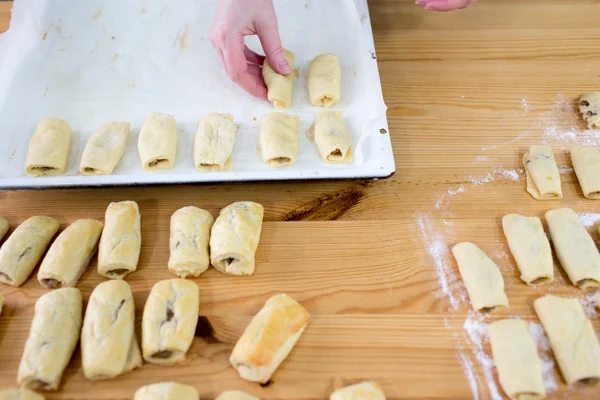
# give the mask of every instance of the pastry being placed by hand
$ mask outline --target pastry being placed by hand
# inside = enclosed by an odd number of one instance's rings
[[[130,132],[130,124],[126,122],[110,122],[102,125],[89,139],[84,149],[80,164],[80,171],[85,175],[107,175],[111,174],[123,156],[127,138]]]
[[[291,165],[295,163],[297,157],[299,140],[299,127],[300,121],[298,116],[289,114],[273,112],[265,116],[262,121],[259,139],[259,145],[262,155],[263,161],[273,167],[277,167]]]
[[[228,114],[210,113],[203,116],[199,124],[194,143],[194,162],[197,169],[201,171],[222,171],[230,158],[235,142],[235,134],[237,129],[234,123],[233,115]]]
[[[25,388],[15,388],[11,389],[0,390],[0,400],[44,400],[43,396],[36,393]]]
[[[311,102],[313,105],[327,108],[338,103],[340,97],[341,71],[338,58],[335,54],[323,54],[314,58],[310,65],[308,73],[308,88]]]
[[[348,386],[337,390],[332,393],[329,400],[385,400],[385,395],[379,386],[374,382],[369,382],[365,381],[360,383]]]
[[[157,113],[152,113],[145,121],[141,129],[138,141],[138,150],[143,168],[149,171],[170,168],[174,167],[177,147],[178,135],[175,117],[167,114]]]
[[[141,388],[137,390],[134,396],[134,400],[199,400],[199,395],[196,389],[192,386],[173,382],[162,382],[141,387]]]
[[[276,108],[288,108],[291,106],[295,74],[293,70],[293,67],[295,56],[291,51],[284,49],[284,56],[292,71],[289,75],[280,75],[273,69],[266,58],[265,58],[262,70],[262,74],[268,91],[267,96],[269,101],[271,101]]]
[[[68,122],[58,119],[52,118],[45,118],[39,122],[34,134],[30,141],[25,166],[26,172],[31,175],[38,176],[44,176],[59,175],[65,172],[70,149],[72,129]]]
[[[170,257],[168,263],[168,269],[175,274],[183,278],[190,276],[196,277],[208,269],[210,264],[209,249],[209,241],[211,228],[214,222],[214,218],[210,212],[193,206],[188,206],[180,209],[174,212],[171,218],[170,227]]]
[[[314,128],[314,140],[320,154],[324,161],[331,163],[347,163],[352,162],[352,133],[344,121],[342,113],[337,111],[322,111],[317,117]]]
[[[579,102],[579,110],[589,129],[600,128],[600,92],[593,92],[583,95]]]

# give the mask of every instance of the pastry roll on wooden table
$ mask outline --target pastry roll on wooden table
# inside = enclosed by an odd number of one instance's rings
[[[0,282],[18,287],[22,285],[27,279],[39,261],[51,240],[59,228],[59,223],[54,218],[42,216],[35,216],[28,219],[18,226],[12,234],[5,242],[0,249]]]
[[[144,386],[137,390],[134,396],[134,400],[199,400],[199,395],[197,391],[193,386],[172,382],[161,382]]]
[[[580,381],[595,380],[600,378],[600,343],[590,321],[587,317],[579,300],[575,298],[563,298],[551,295],[547,295],[534,300],[534,308],[545,329],[562,374],[567,384],[571,384]]]
[[[93,380],[110,379],[139,367],[143,363],[134,327],[135,311],[134,299],[129,284],[122,280],[110,280],[101,283],[94,289],[88,302],[81,334],[81,347],[83,372],[86,378]]]
[[[35,392],[29,390],[25,388],[15,388],[11,389],[0,390],[0,400],[44,400],[43,396]]]
[[[255,270],[255,253],[259,243],[264,211],[263,206],[254,202],[235,202],[221,210],[211,230],[210,245],[211,264],[221,272],[232,275],[252,275]]]
[[[175,164],[178,136],[175,117],[167,114],[157,113],[152,113],[145,121],[141,129],[138,140],[138,150],[143,168],[150,171],[161,169],[172,168]]]
[[[348,386],[337,390],[332,393],[329,400],[385,400],[385,395],[379,386],[374,382],[369,382],[365,381],[360,383]]]
[[[295,115],[275,112],[266,115],[262,120],[261,129],[259,137],[259,145],[262,155],[263,161],[273,167],[277,167],[294,164],[297,157],[299,138],[299,130],[300,118]]]
[[[82,321],[82,297],[80,291],[75,288],[61,288],[42,295],[35,304],[35,312],[18,371],[18,384],[35,390],[57,390],[66,367],[78,342]]]
[[[271,101],[276,108],[288,108],[291,106],[294,82],[296,75],[293,67],[295,56],[291,51],[284,49],[284,56],[292,71],[289,75],[280,75],[273,69],[266,58],[265,58],[262,70],[262,74],[268,91],[267,96],[269,101]]]
[[[313,105],[327,108],[338,103],[340,97],[341,73],[338,57],[333,54],[323,54],[314,58],[309,66],[308,75],[308,87],[310,99]]]
[[[564,270],[573,284],[583,289],[600,286],[600,254],[591,236],[581,224],[577,215],[573,210],[566,208],[547,211],[545,215],[549,228],[552,241],[558,258]]]
[[[89,139],[84,149],[80,164],[80,171],[85,175],[107,175],[111,174],[123,156],[127,138],[130,132],[130,124],[126,122],[110,122],[102,125]]]
[[[83,273],[84,273],[91,259],[97,250],[97,245],[104,226],[102,222],[91,219],[81,219],[74,222],[61,233],[50,247],[44,259],[41,264],[37,277],[39,282],[47,288],[55,288],[69,286],[75,286]]]
[[[0,241],[5,236],[8,231],[10,226],[8,221],[6,218],[0,217]]]
[[[188,206],[180,209],[174,212],[171,218],[170,225],[170,257],[168,263],[168,269],[175,274],[183,278],[190,276],[196,277],[208,269],[210,264],[209,249],[209,241],[211,229],[214,222],[214,218],[210,212],[193,206]]]
[[[268,299],[265,305],[253,318],[236,344],[230,357],[230,362],[242,378],[253,382],[266,383],[290,352],[298,340],[308,323],[309,314],[304,307],[290,297],[284,294],[279,294]]]
[[[233,115],[228,114],[214,113],[210,113],[203,116],[200,122],[195,136],[194,147],[194,162],[197,169],[201,171],[222,171],[230,158],[235,142],[235,134],[237,129],[234,123]]]
[[[527,186],[526,190],[537,200],[545,200],[562,199],[562,192],[560,176],[552,150],[550,146],[542,145],[533,145],[525,154],[523,159],[527,180]]]
[[[352,162],[352,133],[344,121],[342,113],[337,111],[322,111],[318,116],[314,128],[314,140],[320,154],[324,161],[332,163],[348,162]]]
[[[597,148],[589,146],[582,146],[574,145],[571,149],[571,160],[577,177],[585,197],[589,199],[600,199],[600,152]]]
[[[142,346],[144,361],[155,364],[171,365],[185,361],[186,354],[192,343],[197,322],[199,306],[199,289],[195,282],[182,279],[172,279],[158,282],[152,288],[144,308],[142,326]]]
[[[589,129],[600,128],[600,92],[593,92],[583,95],[579,102],[579,110]]]
[[[495,263],[482,251],[474,243],[464,242],[456,245],[452,248],[452,252],[458,264],[461,277],[469,295],[473,308],[477,311],[483,310],[490,311],[497,307],[508,307],[508,300],[504,290],[504,281],[501,272]]]
[[[100,240],[98,260],[98,273],[108,278],[118,279],[122,279],[130,273],[135,271],[138,263],[141,246],[141,217],[138,205],[133,201],[124,201],[120,202],[114,202],[109,205],[105,214],[105,226]]]
[[[247,393],[242,391],[237,390],[235,391],[226,391],[220,394],[215,400],[260,400],[260,399]]]
[[[72,129],[69,123],[60,119],[50,118],[46,118],[39,122],[34,134],[30,141],[26,161],[25,168],[27,173],[36,176],[44,176],[59,175],[65,172],[70,149]]]

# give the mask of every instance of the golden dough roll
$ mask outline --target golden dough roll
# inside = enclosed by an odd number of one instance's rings
[[[330,400],[385,400],[385,395],[377,383],[370,381],[366,381],[360,383],[348,386],[334,391],[330,396]]]
[[[259,138],[259,145],[263,160],[267,164],[272,167],[277,167],[295,164],[297,158],[299,139],[299,128],[300,120],[298,116],[289,114],[275,112],[267,115],[262,120]]]
[[[162,382],[141,387],[136,392],[134,396],[134,400],[199,400],[199,395],[196,389],[192,386],[173,382]]]
[[[67,166],[68,157],[70,149],[72,128],[68,122],[59,119],[51,118],[47,118],[40,121],[30,141],[26,161],[25,168],[27,173],[36,176],[45,176],[58,175],[63,174]]]
[[[268,299],[265,305],[253,318],[236,344],[230,357],[230,362],[242,378],[253,382],[266,383],[293,348],[308,323],[309,315],[305,308],[290,297],[284,294],[279,294]]]
[[[263,64],[262,73],[268,91],[267,96],[269,101],[271,101],[276,108],[288,108],[291,106],[295,74],[293,67],[295,57],[294,53],[288,50],[284,49],[284,56],[292,71],[289,75],[280,75],[273,69],[266,58],[265,59]]]
[[[8,231],[10,226],[8,221],[6,218],[0,217],[0,241],[5,236]]]
[[[308,77],[307,81],[310,99],[313,105],[327,108],[338,103],[340,97],[341,73],[338,57],[333,54],[322,54],[314,58],[309,66]]]
[[[200,122],[195,136],[194,145],[194,163],[197,169],[203,171],[222,171],[230,158],[235,144],[235,134],[237,129],[234,123],[233,115],[228,114],[214,113],[210,113],[203,116]]]
[[[22,285],[27,279],[39,261],[47,247],[59,228],[59,222],[53,218],[42,216],[35,216],[28,219],[18,226],[12,234],[5,242],[0,249],[0,282],[18,287]]]
[[[170,225],[170,257],[168,263],[168,269],[175,274],[183,278],[190,276],[196,277],[208,269],[210,264],[209,249],[209,241],[211,228],[214,222],[214,218],[210,212],[196,207],[188,206],[180,209],[174,212],[171,218]]]
[[[43,396],[35,392],[29,390],[25,388],[14,388],[10,389],[0,390],[0,400],[44,400]]]
[[[68,364],[79,338],[82,321],[82,297],[80,291],[75,288],[61,288],[42,295],[35,304],[35,312],[18,371],[17,384],[33,389],[50,391],[58,389],[64,370]]]
[[[170,168],[174,167],[177,147],[178,136],[175,117],[167,114],[157,113],[152,113],[145,121],[141,129],[138,140],[138,150],[142,165],[144,169],[149,171]]]
[[[81,219],[74,222],[61,233],[50,247],[44,259],[41,264],[37,277],[39,282],[47,288],[53,288],[69,286],[75,286],[83,273],[84,273],[91,259],[96,252],[98,243],[104,224],[99,221],[91,219]]]
[[[260,400],[259,398],[242,391],[237,390],[235,391],[226,391],[220,394],[215,400]]]
[[[130,124],[126,122],[110,122],[104,124],[91,136],[86,145],[83,152],[80,164],[80,171],[85,175],[107,175],[111,174],[123,156],[127,138],[130,132]]]
[[[317,117],[314,128],[314,140],[320,154],[324,161],[332,163],[347,163],[352,162],[352,134],[345,122],[342,113],[337,111],[322,111]]]

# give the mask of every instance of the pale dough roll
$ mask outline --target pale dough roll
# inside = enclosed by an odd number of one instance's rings
[[[237,391],[226,391],[220,394],[215,400],[260,400],[259,398],[239,390]]]
[[[297,156],[299,140],[299,128],[300,120],[298,116],[289,114],[279,113],[270,113],[263,118],[259,138],[259,146],[261,150],[263,161],[273,167],[277,167],[294,164],[296,160]]]
[[[199,400],[199,394],[195,388],[191,386],[174,382],[162,382],[141,387],[141,388],[137,390],[134,396],[134,400]]]
[[[504,281],[501,272],[495,263],[482,251],[474,243],[464,242],[456,245],[452,248],[452,252],[458,264],[461,277],[469,295],[473,307],[476,311],[485,310],[492,310],[497,307],[508,307],[508,300],[504,290]]]
[[[0,217],[0,241],[5,236],[9,229],[9,223],[7,219],[2,217]]]
[[[589,129],[600,128],[600,92],[593,92],[582,96],[579,102],[579,110],[583,117],[586,122]]]
[[[172,168],[175,164],[178,136],[175,117],[167,114],[157,113],[152,113],[145,121],[141,129],[138,141],[138,150],[144,170],[154,170]]]
[[[142,347],[144,360],[150,363],[157,364],[170,365],[183,362],[186,358],[186,354],[192,343],[197,322],[199,306],[199,289],[195,282],[182,279],[173,279],[158,282],[153,287],[146,302],[143,313],[142,328]]]
[[[194,162],[197,169],[203,171],[207,170],[212,171],[222,171],[229,160],[234,147],[236,128],[234,124],[233,116],[229,114],[209,113],[202,117],[199,123],[198,129],[195,136],[194,147]]]
[[[308,88],[311,102],[313,105],[327,108],[338,103],[340,97],[341,73],[338,57],[333,54],[323,54],[314,58],[309,66],[308,77]]]
[[[488,327],[493,356],[501,385],[508,396],[512,399],[542,399],[545,395],[541,362],[537,352],[536,345],[531,335],[526,321],[515,319],[506,319],[491,323]]]
[[[330,400],[385,400],[385,395],[379,386],[374,382],[369,382],[365,381],[360,383],[348,386],[334,391],[330,396]]]
[[[61,233],[50,247],[42,263],[38,272],[37,278],[40,283],[47,288],[55,288],[69,286],[75,286],[83,273],[84,273],[91,259],[97,250],[97,245],[104,226],[102,222],[91,219],[81,219],[74,222]]]
[[[111,174],[123,156],[127,138],[130,132],[130,124],[125,122],[110,122],[102,125],[89,139],[84,149],[80,164],[80,171],[85,175],[107,175]]]
[[[121,201],[123,202],[111,203],[108,207],[105,214],[105,226],[100,241],[98,259],[98,273],[103,276],[114,279],[122,279],[130,273],[135,271],[138,263],[141,246],[141,217],[138,205],[133,201]]]
[[[35,312],[18,371],[17,383],[31,389],[42,390],[57,390],[66,367],[78,342],[82,321],[82,297],[80,291],[75,288],[61,288],[42,295],[35,304]]]
[[[18,226],[12,234],[5,242],[0,249],[0,282],[14,286],[21,286],[27,279],[39,261],[51,240],[59,229],[59,223],[54,218],[42,216],[35,216],[28,219]]]
[[[585,197],[589,199],[600,199],[600,151],[594,147],[573,145],[571,149],[571,156],[572,164]]]
[[[268,92],[267,96],[269,101],[271,101],[276,108],[289,108],[291,105],[295,75],[294,71],[287,75],[280,75],[273,69],[266,58],[265,58],[262,70],[262,73]],[[284,56],[292,71],[295,57],[294,53],[288,50],[284,50]]]
[[[526,172],[527,182],[527,190],[535,199],[542,200],[562,199],[562,193],[560,176],[552,150],[550,146],[540,145],[533,145],[524,156],[523,161]]]
[[[168,263],[168,269],[175,274],[183,278],[190,276],[196,277],[208,269],[210,264],[209,249],[209,241],[211,228],[214,222],[214,218],[210,212],[196,207],[188,206],[180,209],[174,212],[171,218],[170,227],[170,257]]]
[[[305,308],[290,297],[284,294],[279,294],[268,299],[265,305],[253,318],[236,344],[230,357],[230,362],[242,378],[252,382],[267,383],[278,367],[288,355],[298,340],[308,323],[309,315]]]
[[[503,217],[502,221],[503,231],[508,242],[511,253],[515,259],[521,274],[521,280],[530,285],[540,283],[553,282],[553,262],[550,244],[540,219],[536,217],[527,217],[516,214],[508,214]]]
[[[549,295],[534,300],[534,308],[545,329],[562,374],[567,384],[572,384],[576,382],[600,378],[600,344],[591,323],[587,317],[579,300],[575,298],[563,298]]]
[[[50,118],[46,118],[39,122],[34,134],[30,141],[26,161],[25,168],[27,173],[36,176],[61,175],[66,169],[71,142],[71,137],[72,129],[69,123],[60,119]]]
[[[44,400],[43,396],[36,393],[25,388],[16,388],[12,389],[7,389],[0,391],[0,400]]]
[[[322,111],[318,116],[314,128],[314,140],[320,154],[324,161],[332,163],[346,162],[352,162],[352,133],[344,121],[342,113],[337,111]]]
[[[232,275],[252,275],[255,270],[255,253],[259,243],[264,212],[262,205],[252,202],[236,202],[222,209],[211,229],[210,248],[211,264],[221,272]]]
[[[600,286],[600,254],[592,238],[586,230],[581,224],[577,215],[573,210],[566,208],[553,210],[548,211],[545,215],[549,228],[551,238],[558,258],[564,270],[573,284],[583,289]]]

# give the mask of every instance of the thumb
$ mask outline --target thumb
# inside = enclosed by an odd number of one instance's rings
[[[284,75],[289,75],[292,71],[291,67],[285,59],[284,52],[276,23],[274,24],[267,24],[261,23],[256,26],[256,30],[267,59],[272,68],[278,73]]]

